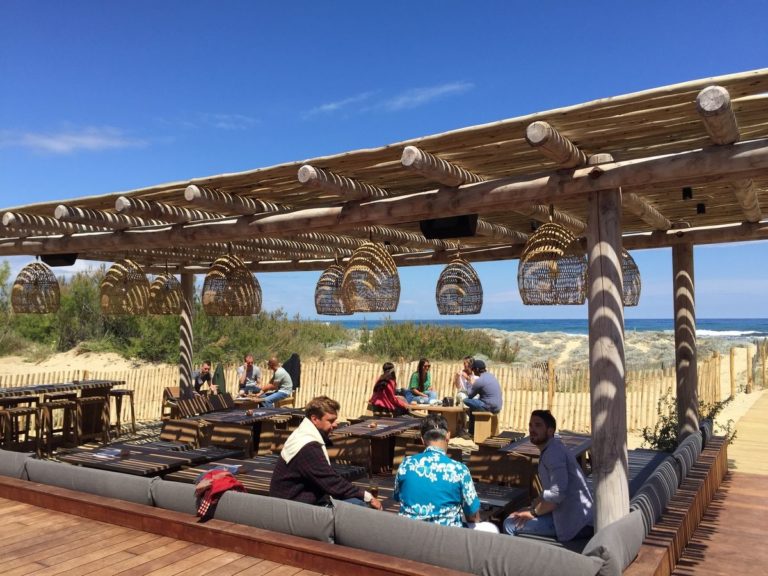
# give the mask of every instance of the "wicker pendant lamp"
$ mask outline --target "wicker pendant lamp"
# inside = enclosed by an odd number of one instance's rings
[[[158,275],[150,285],[148,309],[150,314],[157,315],[179,315],[181,312],[183,297],[182,287],[180,283],[173,274],[167,273]]]
[[[59,309],[60,301],[60,293],[58,281],[52,271],[46,264],[39,262],[32,262],[24,267],[19,273],[13,284],[11,298],[12,309],[16,313],[26,313],[43,314],[55,312]]]
[[[475,269],[459,255],[446,266],[441,273],[436,286],[436,299],[438,310],[441,315],[464,315],[480,313],[483,302],[483,292],[481,283]]]
[[[212,316],[249,316],[261,312],[262,294],[259,282],[238,256],[232,255],[224,255],[214,261],[205,277],[202,295],[202,302],[205,312]]]
[[[371,242],[365,242],[353,252],[346,267],[342,283],[342,290],[343,298],[350,312],[372,312],[395,311],[399,302],[400,288],[399,276],[396,265],[391,256],[382,245]]]
[[[574,305],[583,304],[586,298],[588,263],[585,255],[581,254],[575,237],[565,228],[551,221],[541,225],[529,238],[520,260],[518,271],[518,286],[523,303],[527,305]]]
[[[634,260],[627,250],[622,249],[621,263],[623,280],[623,302],[624,306],[638,306],[641,290],[641,278],[639,270]]]
[[[101,310],[104,315],[141,315],[146,314],[149,297],[149,283],[141,267],[130,259],[124,259],[113,264],[110,268],[102,281],[100,289],[101,297]]]
[[[344,275],[344,268],[336,262],[329,266],[321,275],[317,283],[315,291],[315,304],[317,313],[323,315],[351,315],[352,311],[348,310],[347,306],[344,300],[342,290],[342,283]]]

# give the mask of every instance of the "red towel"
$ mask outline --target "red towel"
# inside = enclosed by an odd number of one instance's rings
[[[201,517],[205,517],[211,508],[217,504],[222,494],[229,490],[233,490],[245,492],[243,484],[239,481],[228,471],[219,469],[214,469],[204,474],[201,480],[196,486],[195,493],[198,500],[197,512],[197,516]]]

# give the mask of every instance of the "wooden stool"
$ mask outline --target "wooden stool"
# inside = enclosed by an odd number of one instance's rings
[[[66,443],[68,435],[71,439],[71,442],[75,445],[79,445],[79,427],[77,423],[77,411],[76,394],[72,393],[65,393],[61,394],[57,394],[45,395],[54,398],[44,402],[40,405],[40,417],[41,449],[44,444],[47,455],[53,453],[55,432],[62,432],[62,438]],[[54,423],[56,410],[61,410],[63,411],[61,428],[56,428]],[[58,396],[68,396],[71,398],[55,398]]]
[[[7,450],[24,451],[30,443],[38,455],[40,454],[40,433],[39,410],[37,406],[19,406],[2,410],[3,416],[3,422],[2,447]],[[33,416],[35,419],[35,434],[33,441],[30,437],[30,429],[29,422]],[[24,424],[19,423],[23,418]],[[24,437],[22,441],[22,434]]]
[[[116,417],[116,425],[118,436],[121,436],[121,421],[122,403],[123,397],[128,396],[130,401],[131,420],[132,432],[136,433],[134,400],[134,391],[131,389],[111,389],[108,396],[115,399]]]
[[[109,425],[110,421],[109,408],[110,407],[108,394],[103,396],[98,396],[80,397],[76,398],[76,413],[77,437],[81,442],[86,439],[94,439],[100,436],[103,444],[109,443]],[[100,420],[101,430],[99,430],[98,422],[89,419],[87,423],[92,430],[85,432],[86,424],[84,417],[84,409],[91,406],[97,406],[101,408]]]
[[[18,396],[12,396],[0,398],[0,409],[8,409],[22,407],[32,408],[38,406],[38,396],[34,395],[22,395]],[[30,417],[25,417],[22,422],[20,415],[19,418],[10,420],[12,436],[17,439],[20,433],[19,425],[23,422],[24,435],[28,438],[30,429]]]
[[[499,430],[498,415],[490,412],[482,411],[475,411],[471,413],[474,420],[474,426],[473,439],[475,443],[480,444],[489,437],[497,435]]]

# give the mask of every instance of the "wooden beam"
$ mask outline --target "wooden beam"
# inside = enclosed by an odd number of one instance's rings
[[[118,213],[128,215],[132,214],[155,219],[165,222],[182,223],[199,220],[208,220],[222,218],[221,214],[203,210],[190,209],[156,201],[149,201],[134,197],[120,196],[115,203],[115,209]]]
[[[499,239],[511,239],[514,243],[523,244],[527,241],[528,235],[505,226],[491,223],[481,219],[478,219],[477,226],[477,234],[480,236],[484,236]]]
[[[339,175],[332,172],[308,165],[302,165],[298,171],[298,181],[306,187],[337,195],[349,200],[362,200],[388,197],[389,193],[384,189]]]
[[[269,214],[290,211],[289,207],[269,202],[231,194],[193,184],[185,188],[184,197],[187,202],[194,203],[208,208],[217,212],[230,213],[242,215]]]
[[[2,219],[3,227],[8,230],[15,231],[25,236],[34,236],[40,233],[67,234],[71,234],[79,232],[88,232],[100,229],[94,226],[64,222],[51,217],[33,214],[14,212],[4,212]]]
[[[485,181],[481,176],[413,146],[406,146],[403,152],[401,162],[404,167],[409,168],[429,179],[445,186],[453,187],[468,183]],[[537,204],[533,204],[515,209],[514,211],[533,218],[541,222],[553,221],[580,235],[585,230],[586,225],[583,221],[576,217],[558,210],[550,211],[548,206]]]
[[[745,216],[746,221],[754,223],[759,222],[762,218],[762,214],[756,187],[751,179],[747,180],[742,180],[731,182],[731,188]]]
[[[444,185],[453,187],[472,182],[480,182],[485,179],[472,172],[420,149],[415,146],[405,146],[401,158],[401,163],[404,167],[409,168],[430,180]]]
[[[696,101],[697,110],[706,130],[714,144],[721,145],[733,144],[740,139],[739,129],[735,114],[732,108],[729,91],[721,86],[710,86],[701,90],[697,96]]]
[[[120,232],[98,232],[53,238],[42,238],[27,242],[0,242],[0,256],[23,254],[79,252],[159,247],[176,244],[192,245],[266,236],[283,237],[314,231],[332,231],[336,233],[373,224],[386,225],[417,221],[438,214],[449,216],[486,211],[513,210],[534,201],[557,202],[565,198],[577,198],[593,191],[652,183],[674,185],[685,183],[693,185],[700,181],[726,181],[753,177],[768,169],[768,139],[647,159],[633,160],[577,169],[569,172],[560,171],[529,179],[508,178],[466,185],[456,189],[441,189],[358,204],[301,210],[288,214],[269,215],[257,220],[246,216],[218,221],[147,230],[131,229]],[[738,233],[739,239],[759,237],[764,233],[760,230]],[[720,236],[725,239],[731,231]],[[659,242],[657,236],[651,243]]]
[[[672,228],[672,223],[648,201],[634,193],[629,192],[622,195],[622,203],[627,209],[649,225],[658,230],[668,230]]]
[[[676,402],[678,421],[678,439],[681,440],[698,430],[698,385],[694,270],[693,244],[680,244],[672,247],[674,303],[676,382]]]
[[[63,222],[70,222],[88,225],[92,225],[119,230],[130,228],[162,225],[166,223],[158,220],[145,220],[140,218],[98,210],[88,209],[64,205],[63,204],[56,207],[54,214],[55,218]]]
[[[428,248],[443,249],[456,246],[455,242],[436,239],[427,239],[423,235],[389,227],[375,225],[359,228],[351,231],[351,233],[356,233],[379,240],[383,240],[391,242],[397,242],[403,245],[408,245],[417,247]]]
[[[588,295],[590,383],[592,443],[592,474],[595,479],[595,499],[594,524],[596,532],[629,512],[629,496],[627,458],[626,396],[621,258],[621,192],[616,189],[595,192],[589,195],[589,223],[587,233],[589,266]]]
[[[587,160],[586,154],[549,124],[544,121],[535,121],[527,126],[525,138],[529,145],[537,149],[546,157],[562,168],[572,168],[586,164]]]

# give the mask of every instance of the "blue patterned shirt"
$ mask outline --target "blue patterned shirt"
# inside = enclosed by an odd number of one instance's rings
[[[422,520],[448,526],[462,526],[461,512],[468,516],[476,513],[481,506],[469,470],[463,463],[452,460],[441,450],[430,445],[421,453],[405,458],[398,470],[395,480],[394,497],[400,504],[399,514],[413,519]]]

